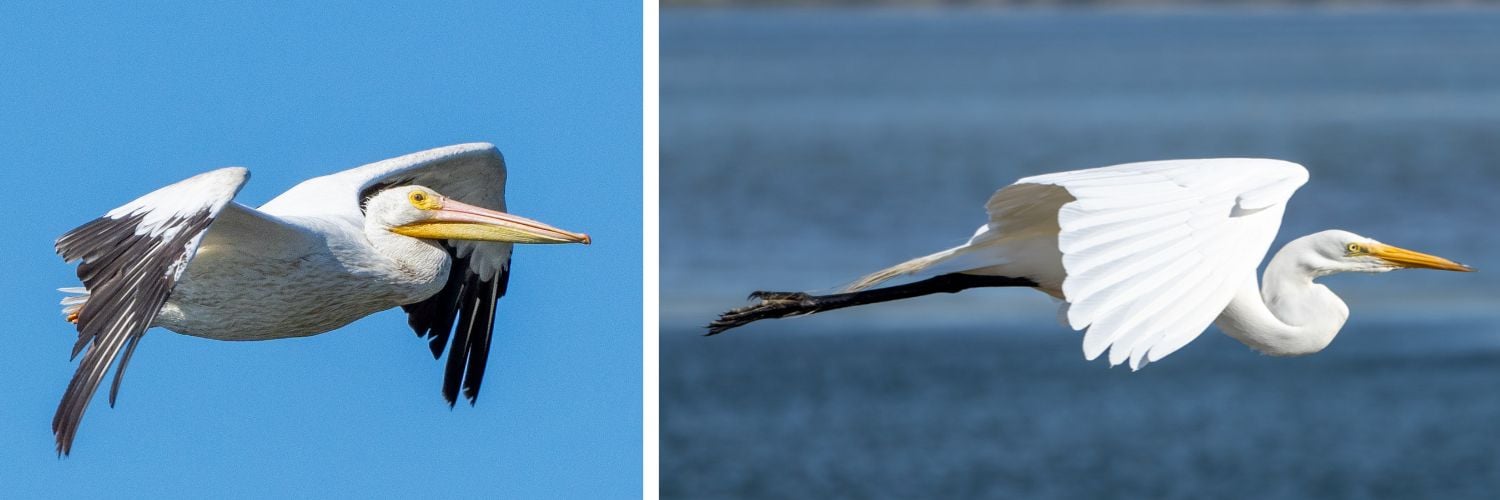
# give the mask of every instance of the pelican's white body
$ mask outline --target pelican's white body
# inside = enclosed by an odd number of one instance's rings
[[[231,207],[211,227],[197,253],[154,323],[178,333],[222,340],[256,340],[308,336],[333,330],[373,313],[426,299],[444,288],[450,263],[442,249],[433,247],[430,256],[391,254],[375,250],[360,221],[337,217],[316,218],[292,217],[280,218],[285,227],[274,235],[257,234],[253,225],[238,221],[251,216]],[[411,265],[411,258],[432,258],[436,265]]]
[[[108,398],[114,403],[123,373],[146,330],[157,325],[182,334],[225,340],[257,340],[306,336],[333,330],[377,311],[408,305],[408,324],[438,358],[447,350],[442,396],[452,405],[462,393],[472,404],[477,397],[494,329],[495,304],[506,289],[511,243],[589,243],[588,235],[568,232],[504,212],[505,164],[498,150],[490,144],[476,143],[443,147],[397,157],[305,181],[256,210],[232,201],[249,177],[246,169],[234,167],[207,172],[150,193],[59,236],[55,247],[66,262],[79,262],[77,274],[84,287],[63,290],[77,295],[63,299],[64,315],[78,326],[73,355],[86,350],[52,421],[60,454],[68,454],[85,410],[109,369],[119,361]]]
[[[168,300],[151,323],[178,333],[221,340],[257,340],[309,336],[333,330],[376,312],[422,301],[442,290],[450,272],[451,257],[437,243],[394,235],[360,210],[360,190],[373,183],[395,180],[422,181],[445,193],[504,211],[504,166],[493,146],[486,144],[466,144],[419,152],[304,181],[256,210],[230,201],[248,178],[248,171],[237,166],[204,173],[149,194],[111,211],[106,217],[145,216],[136,232],[160,236],[178,230],[170,224],[213,206],[218,213],[186,263]],[[475,252],[484,254],[471,261],[474,272],[488,279],[508,264],[510,243],[456,242],[462,256]],[[82,301],[72,300],[65,312],[75,311]]]

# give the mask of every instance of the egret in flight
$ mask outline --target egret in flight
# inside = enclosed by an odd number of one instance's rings
[[[442,392],[451,407],[461,390],[472,405],[477,397],[489,353],[497,299],[506,292],[513,243],[590,243],[590,237],[504,212],[505,164],[499,152],[490,144],[460,144],[411,154],[305,181],[257,209],[232,201],[249,177],[246,169],[234,167],[207,172],[147,194],[61,236],[55,248],[67,262],[81,261],[76,272],[84,287],[65,289],[64,316],[78,328],[73,357],[88,348],[62,399],[52,424],[59,454],[69,454],[83,414],[109,368],[118,359],[108,400],[113,405],[129,359],[148,328],[156,325],[181,334],[221,340],[262,340],[308,336],[331,331],[375,312],[402,306],[415,333],[426,338],[434,358],[448,352]]]
[[[1205,159],[1145,162],[1027,177],[997,191],[987,202],[988,221],[964,244],[872,273],[833,295],[779,292],[754,292],[751,305],[726,312],[709,325],[709,336],[762,319],[811,314],[841,308],[979,287],[1031,287],[1062,301],[1059,317],[1075,330],[1086,330],[1082,342],[1084,356],[1092,361],[1108,350],[1110,366],[1128,363],[1133,370],[1159,360],[1193,340],[1212,323],[1247,346],[1273,356],[1296,356],[1318,352],[1330,343],[1348,318],[1348,307],[1316,278],[1342,272],[1377,273],[1409,268],[1471,272],[1471,268],[1443,258],[1403,249],[1346,231],[1327,230],[1292,240],[1272,257],[1259,284],[1254,273],[1278,231],[1287,199],[1309,179],[1306,169],[1295,163],[1265,159]],[[898,279],[913,282],[878,287]]]

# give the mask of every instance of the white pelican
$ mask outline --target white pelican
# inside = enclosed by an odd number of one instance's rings
[[[1062,301],[1059,317],[1075,330],[1086,330],[1082,343],[1085,357],[1092,361],[1108,350],[1110,366],[1128,362],[1132,370],[1163,358],[1197,337],[1211,323],[1249,347],[1270,355],[1293,356],[1319,352],[1331,342],[1349,316],[1346,305],[1316,278],[1340,272],[1379,273],[1407,267],[1471,272],[1471,268],[1442,258],[1402,249],[1342,230],[1326,230],[1290,241],[1270,260],[1259,287],[1254,274],[1279,229],[1286,201],[1309,177],[1299,164],[1269,159],[1201,159],[1135,163],[1024,178],[994,193],[986,205],[989,220],[963,245],[908,261],[862,278],[838,294],[817,296],[803,293],[756,292],[750,296],[757,303],[724,313],[709,326],[709,336],[761,319],[810,314],[834,309],[977,287],[1032,287]],[[871,288],[897,278],[919,280],[909,284]]]
[[[333,330],[372,313],[401,305],[418,335],[427,337],[433,356],[440,357],[452,334],[442,392],[451,407],[461,386],[471,405],[477,397],[489,352],[496,300],[506,292],[512,243],[590,243],[590,237],[505,213],[503,156],[490,144],[461,144],[407,155],[305,181],[257,209],[231,201],[249,177],[246,168],[231,167],[204,173],[143,196],[59,237],[55,249],[68,262],[81,260],[76,273],[85,286],[63,290],[77,295],[63,300],[64,313],[78,328],[72,356],[89,347],[65,392],[52,424],[59,454],[69,453],[82,416],[109,367],[119,358],[109,397],[112,406],[129,359],[148,327],[159,326],[178,333],[220,340],[260,340],[308,336]]]

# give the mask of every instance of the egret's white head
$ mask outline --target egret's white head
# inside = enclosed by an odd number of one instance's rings
[[[536,221],[459,202],[423,186],[408,185],[386,189],[372,196],[366,203],[366,219],[393,233],[414,238],[436,240],[465,240],[536,244],[559,243],[591,243],[588,234],[570,232]]]
[[[1472,268],[1444,258],[1392,246],[1347,231],[1337,230],[1327,230],[1301,238],[1311,251],[1303,261],[1320,275],[1344,272],[1362,272],[1373,273],[1412,268],[1470,272]]]

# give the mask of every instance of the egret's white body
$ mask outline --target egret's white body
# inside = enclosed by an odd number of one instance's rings
[[[336,329],[369,314],[399,306],[407,309],[411,326],[428,339],[434,356],[440,356],[452,334],[443,394],[452,405],[461,387],[471,403],[476,398],[488,351],[496,300],[505,293],[512,243],[589,243],[589,237],[504,213],[505,163],[496,149],[489,144],[462,144],[408,155],[305,181],[256,210],[232,200],[248,179],[248,170],[232,167],[205,173],[150,193],[62,236],[56,246],[67,261],[82,260],[77,273],[86,287],[64,290],[78,295],[64,299],[64,313],[79,325],[74,354],[89,347],[53,421],[60,453],[67,453],[87,403],[117,356],[120,363],[109,398],[112,404],[128,359],[147,328],[156,325],[178,333],[220,340],[260,340],[314,335]]]
[[[1108,352],[1111,365],[1127,363],[1134,369],[1167,356],[1190,342],[1212,323],[1250,347],[1272,355],[1302,355],[1320,351],[1330,343],[1348,318],[1348,308],[1333,292],[1313,279],[1337,272],[1380,272],[1409,267],[1465,271],[1469,268],[1447,260],[1390,246],[1342,230],[1323,231],[1288,242],[1271,260],[1259,284],[1254,273],[1278,231],[1287,199],[1309,179],[1306,169],[1292,162],[1262,159],[1209,159],[1145,162],[1027,177],[996,192],[986,204],[989,220],[965,244],[876,272],[849,286],[849,293],[833,296],[756,292],[762,303],[726,313],[710,327],[713,334],[760,319],[812,313],[842,307],[978,286],[1030,286],[1063,301],[1060,317],[1075,330],[1086,330],[1082,347],[1087,360]],[[875,287],[896,279],[931,279],[946,276],[983,276],[1016,278],[1020,284],[976,285],[896,293]],[[882,291],[882,298],[862,301],[860,294]]]

